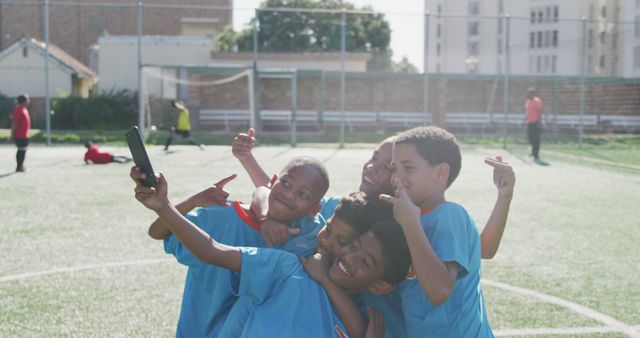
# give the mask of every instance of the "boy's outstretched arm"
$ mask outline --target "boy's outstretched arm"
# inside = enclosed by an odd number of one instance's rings
[[[195,257],[205,263],[216,265],[234,271],[240,271],[242,259],[242,255],[238,248],[224,245],[217,242],[206,233],[200,229],[183,216],[170,202],[167,197],[167,182],[163,175],[159,174],[156,186],[152,188],[141,186],[137,186],[135,190],[135,197],[139,201],[146,207],[156,212],[169,229]]]
[[[422,227],[420,220],[420,209],[411,201],[402,184],[397,178],[392,183],[395,190],[395,197],[383,194],[380,195],[380,199],[392,204],[394,217],[398,223],[402,226],[408,245],[412,261],[413,272],[415,273],[419,283],[429,299],[435,305],[439,305],[445,302],[449,297],[454,287],[458,271],[458,264],[455,262],[442,262],[434,251]]]
[[[226,200],[229,195],[229,193],[223,189],[226,184],[235,178],[238,174],[233,174],[219,181],[212,186],[205,189],[188,198],[174,207],[183,215],[198,207],[207,207],[213,205],[218,205],[222,206],[226,205]],[[159,217],[149,227],[148,233],[151,238],[159,240],[163,240],[171,236],[172,232]],[[140,186],[140,182],[146,178],[146,174],[140,171],[138,167],[131,167],[130,176],[136,183],[137,186]]]
[[[256,187],[262,186],[266,186],[270,180],[269,176],[259,164],[251,152],[251,151],[255,145],[255,132],[253,128],[249,128],[247,133],[239,133],[234,139],[232,145],[232,154],[238,159],[249,175]]]
[[[481,233],[481,254],[483,259],[490,259],[494,257],[498,249],[505,229],[513,193],[515,182],[515,175],[513,169],[508,163],[502,162],[502,157],[497,155],[496,159],[486,158],[484,162],[493,167],[493,181],[498,190],[498,196],[491,214],[486,224]]]
[[[360,311],[358,307],[353,301],[350,295],[345,290],[334,283],[328,278],[329,262],[318,253],[306,259],[301,257],[301,261],[308,274],[315,280],[323,286],[329,297],[340,318],[348,332],[350,337],[354,338],[359,337],[364,337],[367,333],[367,319]]]

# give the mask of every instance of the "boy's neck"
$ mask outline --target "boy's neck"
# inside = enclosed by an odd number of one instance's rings
[[[433,196],[422,202],[417,206],[422,210],[420,211],[430,210],[434,209],[436,207],[447,200],[445,198],[444,191],[443,193],[435,196]]]

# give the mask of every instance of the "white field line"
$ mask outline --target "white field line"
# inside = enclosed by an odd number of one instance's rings
[[[547,334],[581,334],[615,332],[622,332],[633,338],[640,338],[640,326],[630,326],[618,321],[613,318],[581,305],[570,302],[560,298],[540,293],[535,291],[506,284],[482,278],[481,282],[486,285],[507,290],[516,293],[537,298],[543,301],[561,306],[601,322],[608,325],[604,327],[553,328],[537,328],[511,329],[499,330],[494,332],[496,336],[542,335]],[[102,268],[157,264],[160,263],[171,262],[174,260],[168,259],[150,259],[148,260],[128,261],[120,262],[96,264],[65,268],[59,268],[45,271],[26,273],[0,277],[0,283],[27,279],[55,274],[75,272]]]
[[[619,321],[607,315],[598,312],[585,306],[570,302],[566,300],[553,296],[548,295],[532,290],[514,286],[486,279],[480,280],[483,284],[506,290],[515,293],[536,298],[548,303],[558,305],[600,322],[610,327],[617,332],[622,332],[633,338],[640,338],[640,334],[637,329]]]
[[[148,260],[126,261],[122,262],[106,263],[88,265],[65,268],[59,268],[50,270],[12,275],[0,277],[0,283],[18,280],[21,280],[48,275],[63,273],[67,273],[88,270],[105,268],[138,265],[147,265],[173,261],[169,259],[150,259]]]
[[[523,336],[546,335],[567,335],[586,334],[601,333],[620,332],[617,328],[606,326],[602,326],[598,327],[585,327],[563,328],[534,328],[514,329],[494,330],[494,336]],[[630,327],[635,330],[640,330],[640,326]]]

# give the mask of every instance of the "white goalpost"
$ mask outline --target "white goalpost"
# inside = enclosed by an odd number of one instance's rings
[[[231,119],[240,119],[246,117],[250,126],[255,128],[257,123],[254,112],[255,112],[253,71],[250,67],[242,66],[193,65],[145,65],[141,68],[142,76],[142,99],[143,107],[140,111],[141,121],[145,121],[145,127],[169,127],[172,121],[168,121],[166,117],[172,109],[169,104],[171,100],[182,100],[188,108],[196,108],[200,111],[210,111],[219,98],[223,98],[232,104],[224,107],[228,114],[236,113],[243,116],[230,116]]]

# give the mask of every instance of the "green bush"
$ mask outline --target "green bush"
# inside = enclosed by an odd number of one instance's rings
[[[88,98],[69,97],[57,100],[53,104],[53,109],[55,113],[52,119],[52,127],[56,129],[71,130],[77,130],[81,129],[90,130],[104,130],[125,129],[137,122],[137,94],[124,90],[120,91],[110,91],[92,95]]]
[[[13,112],[12,107],[13,109],[13,99],[10,98],[0,93],[0,128],[11,128],[11,117]]]

